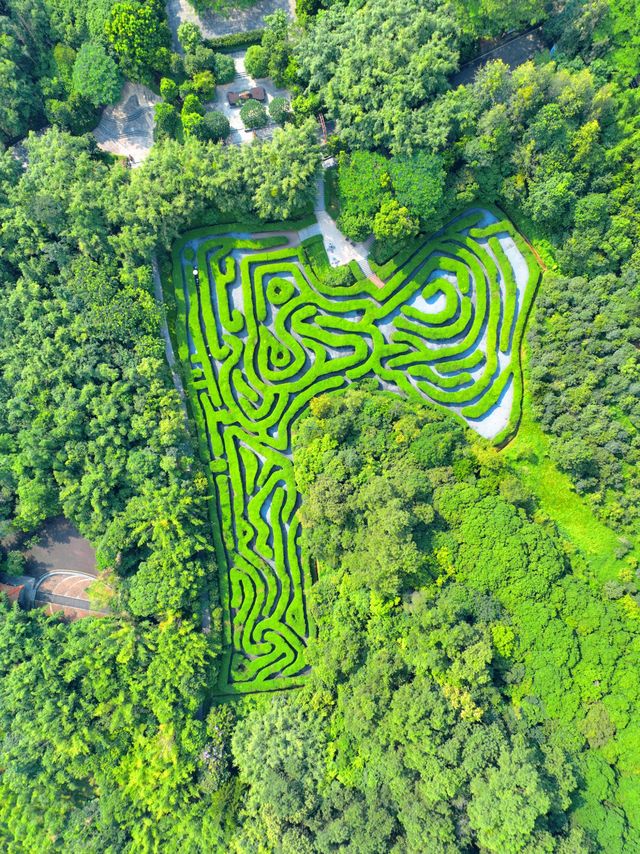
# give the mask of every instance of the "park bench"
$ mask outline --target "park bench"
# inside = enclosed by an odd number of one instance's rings
[[[242,103],[252,99],[261,102],[265,101],[266,97],[266,92],[263,86],[258,86],[238,93],[231,91],[227,93],[227,97],[228,103],[232,106],[236,106],[240,103]]]

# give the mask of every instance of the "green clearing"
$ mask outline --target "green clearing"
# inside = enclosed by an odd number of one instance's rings
[[[549,456],[549,439],[533,417],[530,399],[525,395],[518,432],[504,450],[504,455],[515,468],[519,476],[537,498],[540,508],[556,522],[561,531],[577,549],[584,554],[595,577],[600,583],[617,578],[624,564],[614,556],[620,545],[620,537],[610,528],[599,520],[584,498],[577,494],[568,475],[560,471]],[[523,361],[524,382],[527,375],[526,349]],[[640,550],[636,544],[632,554],[640,559]]]
[[[382,289],[364,277],[344,287],[322,280],[328,266],[320,238],[292,242],[284,231],[255,238],[241,226],[206,227],[185,234],[173,248],[173,275],[178,353],[185,371],[192,416],[197,424],[201,455],[208,465],[212,491],[211,518],[224,616],[224,651],[218,686],[221,695],[296,687],[305,674],[305,648],[313,630],[306,610],[306,591],[312,579],[310,561],[300,548],[299,497],[294,478],[290,429],[314,397],[367,377],[376,377],[382,388],[443,407],[498,443],[515,430],[521,402],[520,342],[540,272],[527,245],[509,222],[488,211],[475,209],[462,215],[434,238],[417,240],[411,247],[385,264]],[[502,403],[507,391],[511,393],[509,407]]]

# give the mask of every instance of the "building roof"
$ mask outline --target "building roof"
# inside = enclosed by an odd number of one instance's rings
[[[24,585],[13,585],[2,583],[0,583],[0,593],[4,593],[11,602],[18,602],[21,594],[24,588]]]

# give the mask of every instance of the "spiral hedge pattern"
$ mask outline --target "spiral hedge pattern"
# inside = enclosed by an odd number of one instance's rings
[[[313,397],[369,375],[378,378],[380,386],[442,406],[496,442],[508,436],[519,413],[522,390],[519,355],[524,326],[540,272],[526,242],[497,211],[471,210],[430,240],[419,239],[386,264],[373,267],[384,287],[362,277],[347,287],[334,287],[322,281],[327,261],[320,236],[300,242],[297,231],[250,234],[230,226],[199,229],[180,238],[173,250],[173,280],[177,303],[178,352],[186,369],[191,412],[197,423],[201,451],[210,468],[213,491],[212,522],[224,616],[225,648],[218,685],[221,694],[279,689],[298,685],[305,672],[305,647],[312,632],[304,596],[312,578],[309,557],[301,551],[298,506],[291,453],[291,428]]]

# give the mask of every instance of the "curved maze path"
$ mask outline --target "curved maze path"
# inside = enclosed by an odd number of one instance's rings
[[[484,435],[499,442],[515,428],[522,391],[519,352],[526,317],[535,293],[539,272],[530,248],[509,222],[481,208],[461,216],[431,240],[420,239],[384,266],[372,265],[383,286],[364,279],[344,289],[324,285],[313,270],[297,232],[249,234],[230,230],[233,226],[205,228],[186,234],[173,249],[173,277],[177,300],[179,355],[188,369],[188,389],[203,454],[208,461],[215,490],[212,519],[224,612],[225,650],[218,690],[224,694],[284,688],[298,685],[305,672],[305,647],[312,630],[305,605],[305,591],[311,579],[309,558],[300,549],[299,498],[295,487],[291,450],[291,427],[313,397],[367,376],[378,376],[381,387],[430,402],[454,413]]]

